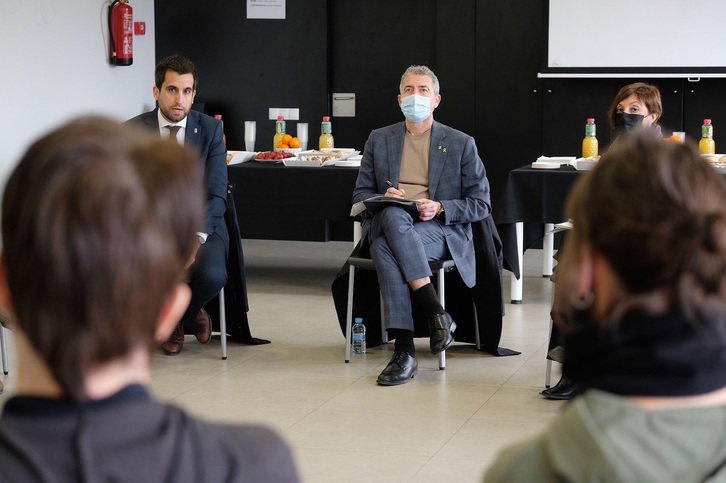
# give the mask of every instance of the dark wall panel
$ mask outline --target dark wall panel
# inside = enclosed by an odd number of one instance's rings
[[[246,3],[221,0],[155,0],[156,59],[175,52],[191,57],[201,70],[197,101],[205,103],[208,114],[222,113],[230,149],[243,148],[243,120],[257,120],[258,150],[271,148],[274,125],[267,115],[269,107],[300,107],[302,120],[310,123],[310,147],[317,147],[321,116],[331,112],[330,97],[333,92],[353,92],[357,95],[355,118],[333,117],[333,131],[337,146],[362,149],[371,130],[404,119],[397,104],[399,77],[410,64],[425,64],[434,69],[441,81],[442,102],[435,115],[436,119],[474,136],[488,172],[494,204],[510,170],[533,162],[540,155],[579,155],[586,117],[596,117],[601,150],[609,144],[608,108],[619,87],[636,80],[650,81],[660,87],[664,102],[663,134],[682,129],[697,141],[703,117],[713,118],[717,151],[726,152],[726,106],[722,94],[726,79],[701,79],[700,83],[677,79],[539,79],[545,42],[544,5],[540,0],[456,0],[374,0],[358,2],[335,0],[288,0],[286,20],[246,20]],[[295,133],[295,122],[290,121],[287,131]]]
[[[541,154],[542,132],[541,128],[542,116],[541,81],[536,76],[541,59],[543,36],[543,2],[536,0],[513,1],[503,0],[488,0],[476,2],[476,34],[475,38],[476,58],[476,139],[492,188],[492,198],[494,203],[510,170],[532,162]]]
[[[476,1],[446,2],[442,0],[425,0],[398,2],[377,0],[365,2],[331,2],[331,29],[332,92],[356,92],[356,118],[333,118],[336,145],[362,148],[371,130],[403,120],[397,101],[400,76],[407,67],[414,64],[423,64],[433,68],[440,80],[442,101],[435,114],[437,120],[473,135],[475,119],[475,8]]]
[[[607,114],[613,100],[620,89],[626,85],[641,81],[658,87],[661,93],[663,113],[659,121],[664,135],[669,135],[674,131],[681,131],[683,97],[682,80],[665,78],[655,79],[616,79],[606,78],[584,79],[556,79],[543,79],[542,155],[551,156],[580,156],[585,122],[588,117],[594,117],[597,125],[597,137],[599,142],[600,154],[605,152],[611,141],[611,131]]]
[[[608,79],[589,79],[584,84],[581,79],[544,79],[543,84],[542,149],[540,154],[547,156],[580,156],[582,140],[585,134],[585,128],[586,119],[590,117],[595,118],[600,152],[609,144],[610,131],[607,120],[607,111],[612,100],[612,82]]]
[[[315,147],[320,131],[320,118],[327,113],[327,17],[327,0],[287,1],[286,20],[246,20],[246,2],[219,0],[155,0],[156,51],[157,60],[174,53],[188,56],[196,63],[200,77],[196,101],[205,103],[208,114],[222,114],[229,149],[244,149],[244,120],[257,120],[257,150],[271,149],[275,122],[268,119],[268,109],[272,107],[296,107],[300,109],[300,122],[309,122],[310,138]],[[295,121],[289,121],[287,131],[295,134]]]
[[[356,96],[356,118],[332,118],[336,146],[362,148],[371,130],[402,120],[403,116],[397,102],[398,88],[402,72],[411,64],[425,64],[436,70],[436,0],[395,1],[385,0],[375,0],[363,2],[331,1],[331,78],[332,92],[354,92]]]
[[[699,141],[701,133],[701,126],[705,117],[712,120],[716,153],[726,153],[726,98],[724,94],[726,80],[719,79],[702,79],[698,82],[692,82],[684,81],[684,110],[683,117],[684,121],[683,130],[689,138]]]

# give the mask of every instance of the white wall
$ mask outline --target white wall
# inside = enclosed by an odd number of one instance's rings
[[[4,186],[7,177],[29,144],[53,127],[74,116],[88,113],[101,114],[123,120],[150,109],[154,106],[152,91],[155,60],[154,0],[130,0],[135,21],[146,21],[146,35],[134,37],[134,60],[131,66],[116,67],[109,64],[107,58],[107,14],[108,0],[0,0],[0,186]]]

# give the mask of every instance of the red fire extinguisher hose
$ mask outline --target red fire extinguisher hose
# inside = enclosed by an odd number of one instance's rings
[[[109,39],[111,47],[111,63],[114,63],[114,59],[117,57],[117,52],[115,40],[113,34],[112,17],[112,13],[114,5],[120,2],[120,0],[113,0],[108,8],[108,23]]]

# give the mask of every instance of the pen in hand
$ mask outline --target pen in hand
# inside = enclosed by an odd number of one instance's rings
[[[401,198],[403,198],[405,193],[403,190],[399,190],[390,180],[385,180],[386,184],[391,188],[399,192],[400,193],[394,194],[388,194],[388,190],[385,195],[387,196],[391,196]]]

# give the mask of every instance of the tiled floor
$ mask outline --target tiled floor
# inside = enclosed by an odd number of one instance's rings
[[[152,388],[154,393],[206,418],[267,423],[278,430],[292,447],[304,482],[434,482],[480,482],[484,471],[502,447],[542,430],[562,408],[562,403],[543,400],[537,392],[543,388],[551,283],[541,276],[541,251],[531,250],[525,254],[524,305],[507,304],[501,345],[523,352],[517,357],[496,357],[476,352],[470,345],[456,344],[447,351],[447,369],[439,372],[436,357],[429,353],[427,339],[418,339],[419,376],[410,383],[399,387],[378,387],[374,381],[392,354],[392,347],[375,347],[363,356],[354,356],[350,364],[343,363],[344,339],[337,323],[329,285],[348,254],[350,243],[311,243],[244,240],[250,307],[250,323],[253,336],[272,340],[270,345],[252,346],[230,344],[227,362],[221,360],[218,336],[204,347],[188,336],[183,352],[174,358],[159,354],[154,362]],[[1,402],[14,391],[12,366]],[[505,272],[505,301],[509,301],[509,272]],[[9,336],[11,357],[14,346]]]

